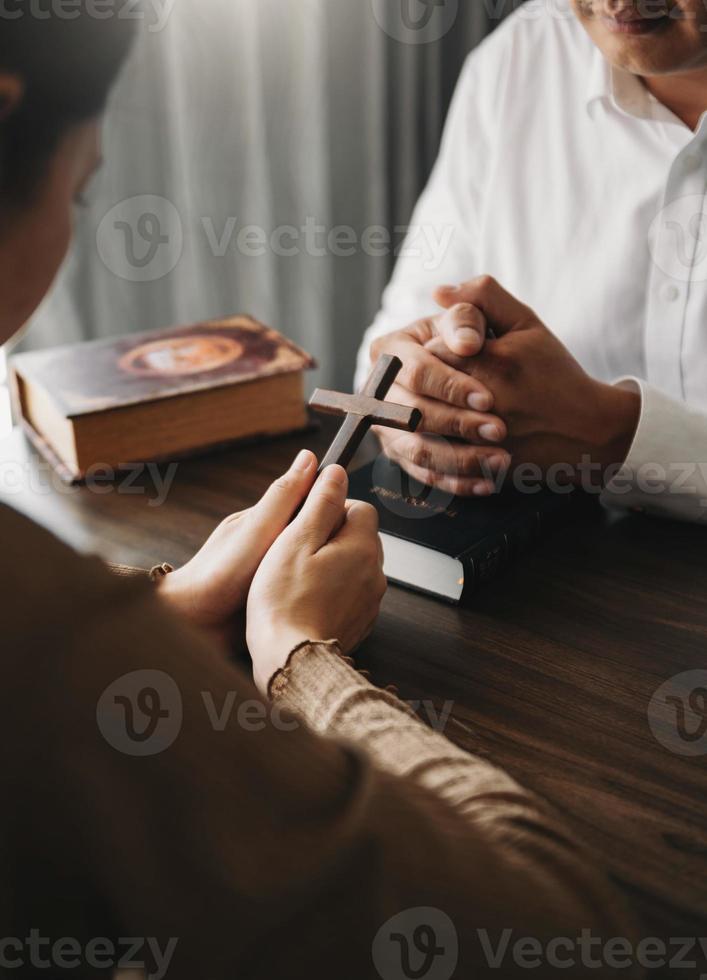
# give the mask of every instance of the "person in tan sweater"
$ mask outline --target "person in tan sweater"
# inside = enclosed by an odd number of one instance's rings
[[[614,937],[632,948],[636,925],[604,873],[534,797],[502,772],[424,727],[393,694],[376,689],[356,670],[349,656],[373,626],[385,587],[375,513],[365,505],[346,502],[347,474],[334,466],[315,483],[316,459],[305,451],[251,511],[228,518],[189,564],[154,581],[114,576],[99,560],[79,556],[10,508],[0,507],[0,601],[1,605],[0,760],[4,792],[0,823],[0,972],[22,976],[95,973],[142,963],[153,975],[180,978],[363,978],[526,976],[529,958],[542,964],[541,976],[635,976],[602,949]],[[80,0],[70,16],[36,17],[21,7],[0,26],[0,343],[19,331],[44,296],[70,244],[71,208],[99,160],[98,123],[109,86],[130,46],[130,20],[119,17],[120,3],[103,0],[99,18],[91,3]],[[256,685],[225,657],[220,634],[244,607]],[[219,724],[206,708],[222,706],[232,697],[231,722]]]

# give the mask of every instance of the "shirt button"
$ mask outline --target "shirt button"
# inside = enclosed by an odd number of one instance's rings
[[[680,295],[680,290],[675,284],[667,283],[661,288],[661,296],[665,302],[672,303],[678,299]]]

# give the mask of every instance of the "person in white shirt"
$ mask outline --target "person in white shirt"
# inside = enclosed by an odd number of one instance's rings
[[[452,105],[438,162],[413,216],[410,235],[375,322],[367,332],[359,356],[357,381],[382,352],[399,354],[405,366],[389,398],[421,408],[424,420],[417,435],[378,431],[385,451],[419,479],[464,495],[491,493],[503,471],[535,466],[540,475],[602,489],[608,503],[699,522],[707,516],[707,120],[707,5],[701,0],[544,0],[520,8],[469,56]],[[441,257],[428,243],[448,243]]]

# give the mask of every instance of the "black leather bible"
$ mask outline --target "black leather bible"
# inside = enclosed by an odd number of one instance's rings
[[[378,511],[385,558],[384,570],[390,582],[458,604],[465,603],[482,586],[498,576],[520,555],[534,545],[551,526],[564,522],[572,515],[598,506],[594,498],[570,486],[557,493],[539,486],[528,492],[508,488],[487,498],[458,498],[438,489],[423,486],[382,455],[372,463],[351,474],[350,497],[372,503]]]

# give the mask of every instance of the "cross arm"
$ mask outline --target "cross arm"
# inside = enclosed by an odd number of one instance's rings
[[[419,425],[422,418],[421,412],[417,409],[385,402],[363,395],[348,395],[332,391],[317,389],[310,400],[310,406],[320,412],[336,415],[352,414],[369,420],[370,425],[381,425],[400,430],[415,431]]]

